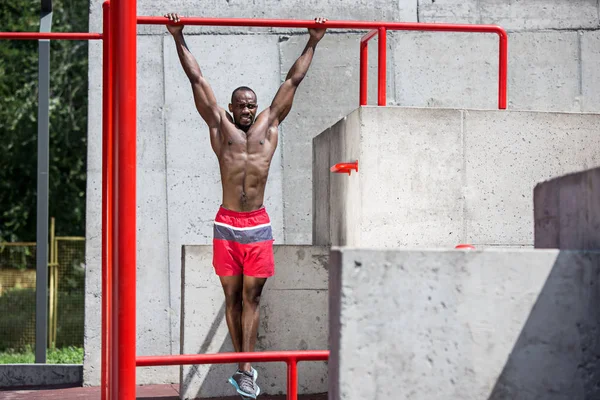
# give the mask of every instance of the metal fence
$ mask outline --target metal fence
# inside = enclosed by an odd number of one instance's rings
[[[85,238],[79,237],[51,237],[49,250],[50,256],[48,267],[48,344],[50,348],[60,348],[70,346],[83,347],[84,314]],[[21,351],[33,348],[35,344],[35,329],[36,301],[35,297],[36,279],[36,243],[0,243],[0,352],[10,350]]]

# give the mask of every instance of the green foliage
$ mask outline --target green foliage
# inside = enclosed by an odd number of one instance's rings
[[[74,347],[70,346],[66,348],[48,350],[47,355],[47,364],[83,364],[83,347]],[[21,352],[10,351],[4,352],[0,352],[0,364],[12,364],[35,363],[35,354],[32,348],[28,347],[27,349]]]
[[[34,241],[36,236],[37,151],[38,73],[38,41],[2,41],[0,43],[0,241]],[[49,184],[50,198],[49,213],[56,218],[57,235],[85,235],[85,195],[87,140],[87,41],[53,41],[51,45],[50,114],[50,163]],[[27,0],[0,1],[0,19],[3,23],[2,31],[39,31],[40,3]],[[88,0],[53,0],[53,32],[88,32]]]

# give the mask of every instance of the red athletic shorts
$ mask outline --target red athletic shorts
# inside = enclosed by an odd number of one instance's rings
[[[217,275],[222,276],[245,275],[255,277],[266,278],[274,275],[273,237],[270,219],[264,207],[254,211],[246,212],[237,212],[220,207],[214,222],[213,255],[213,265]]]

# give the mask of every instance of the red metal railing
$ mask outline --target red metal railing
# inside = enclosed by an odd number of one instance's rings
[[[112,268],[113,256],[113,235],[108,233],[113,231],[113,211],[114,203],[112,199],[113,194],[114,152],[114,142],[112,121],[113,109],[112,89],[103,94],[102,111],[102,152],[103,156],[102,169],[102,280],[102,320],[101,339],[102,343],[101,354],[101,400],[107,400],[110,396],[109,378],[112,370],[111,342],[112,322],[110,318],[112,314],[106,311],[112,309],[112,286],[113,272]],[[105,90],[113,86],[113,74],[112,53],[110,29],[110,2],[106,0],[103,4],[103,86]]]
[[[325,26],[329,29],[339,28],[365,30],[377,30],[379,39],[378,98],[378,105],[382,106],[386,104],[385,94],[386,88],[386,31],[391,30],[483,33],[492,33],[499,35],[499,66],[498,109],[506,109],[507,105],[508,40],[507,32],[501,27],[494,25],[472,25],[458,24],[424,23],[383,22],[371,21],[327,21],[325,25],[317,24],[311,20],[254,19],[232,18],[181,18],[180,24],[189,25],[224,26],[274,27],[285,28],[317,28]],[[361,91],[359,97],[360,105],[366,105],[367,69],[360,68]],[[165,20],[161,17],[151,17],[141,16],[137,18],[138,24],[165,25]],[[361,41],[361,60],[366,64],[367,48],[367,40]]]
[[[103,4],[104,34],[94,33],[62,33],[0,32],[0,39],[25,40],[49,39],[54,40],[103,40],[103,101],[102,232],[102,384],[102,399],[135,399],[135,366],[240,362],[286,362],[288,366],[288,398],[297,399],[297,361],[328,360],[329,351],[268,352],[260,353],[231,353],[171,356],[137,357],[135,353],[136,245],[136,32],[136,23],[162,25],[167,23],[163,17],[136,17],[136,1],[116,1],[114,7],[110,7],[108,1]],[[489,25],[464,25],[350,21],[327,21],[325,26],[309,20],[248,19],[182,18],[180,23],[190,25],[280,27],[295,28],[316,28],[320,27],[371,30],[361,41],[361,59],[359,104],[367,104],[367,41],[375,35],[379,34],[378,105],[386,105],[386,30],[403,30],[494,33],[500,36],[499,84],[499,109],[505,109],[507,101],[507,34],[501,27]]]
[[[136,124],[137,117],[136,98],[136,73],[137,51],[136,0],[128,1],[119,0],[111,3],[110,18],[110,34],[112,47],[112,59],[115,73],[113,77],[112,85],[107,88],[113,91],[113,131],[116,156],[114,167],[113,198],[115,206],[113,216],[113,258],[113,281],[114,289],[112,303],[112,337],[110,341],[112,347],[111,398],[120,400],[135,399],[136,385],[136,256],[137,249],[136,212]]]
[[[329,351],[323,350],[315,351],[278,351],[235,353],[202,354],[186,355],[162,356],[145,356],[137,357],[136,364],[139,367],[176,365],[205,364],[217,364],[247,362],[285,362],[287,365],[287,399],[297,399],[297,389],[298,385],[297,376],[297,363],[301,361],[327,361],[329,358]]]
[[[368,41],[378,34],[378,106],[386,106],[387,72],[387,40],[386,29],[382,27],[371,31],[361,38],[360,45],[360,61],[359,104],[362,106],[367,105],[368,99]]]
[[[362,37],[360,43],[360,69],[359,76],[360,74],[359,87],[359,105],[362,106],[367,105],[368,99],[368,41],[378,34],[379,30],[378,29],[374,29]],[[381,97],[379,92],[378,99]],[[377,103],[381,106],[380,102]]]
[[[71,33],[51,32],[47,33],[29,32],[0,32],[0,39],[13,40],[38,40],[42,39],[67,40],[102,40],[102,34],[98,33]]]

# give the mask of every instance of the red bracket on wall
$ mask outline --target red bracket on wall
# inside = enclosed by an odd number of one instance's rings
[[[348,173],[348,175],[351,175],[351,170],[356,170],[354,171],[358,172],[358,159],[357,161],[350,163],[340,163],[333,165],[330,169],[331,172],[336,173]]]
[[[475,247],[473,245],[469,244],[457,244],[459,245],[455,246],[455,249],[471,250],[475,250]]]

